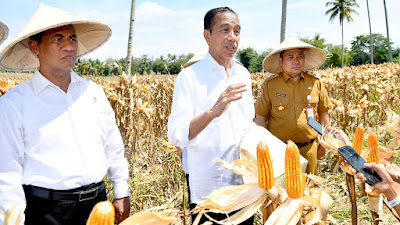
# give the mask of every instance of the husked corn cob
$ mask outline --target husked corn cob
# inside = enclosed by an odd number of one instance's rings
[[[356,130],[352,146],[355,151],[359,154],[361,154],[362,146],[363,146],[364,134],[364,129],[360,127],[357,127]]]
[[[369,163],[374,162],[378,164],[379,164],[380,160],[378,143],[378,139],[376,134],[375,133],[371,133],[368,137],[368,145],[369,153],[367,157],[367,162]]]
[[[274,177],[273,172],[272,161],[269,150],[268,146],[263,144],[264,143],[260,141],[258,145],[257,146],[257,154],[258,174],[258,178],[259,186],[264,189],[269,190],[267,189],[271,189],[274,184]]]
[[[299,198],[301,197],[303,192],[302,191],[302,183],[303,176],[302,178],[300,159],[300,154],[298,148],[295,143],[289,140],[287,144],[285,156],[285,184],[287,193],[290,198]]]
[[[107,201],[101,201],[94,206],[90,214],[87,222],[86,225],[112,225],[114,224],[115,216],[115,210],[111,202]]]

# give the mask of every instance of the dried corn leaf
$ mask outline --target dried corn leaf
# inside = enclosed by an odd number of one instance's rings
[[[265,190],[259,187],[258,183],[252,183],[254,184],[235,185],[223,187],[219,189],[215,190],[209,195],[205,201],[199,203],[193,211],[197,212],[203,209],[207,209],[213,212],[222,213],[229,213],[243,208],[261,199],[265,200],[267,196]]]
[[[387,129],[394,137],[399,138],[400,138],[400,116],[391,110],[389,109],[385,110],[385,111],[387,115],[387,119],[385,125],[385,126]]]
[[[171,213],[175,211],[166,211],[157,213],[148,211],[140,212],[137,213],[132,215],[119,224],[121,225],[155,225],[153,224],[162,225],[168,225],[178,220],[179,219],[171,215]]]
[[[213,160],[216,162],[220,162],[223,164],[219,167],[224,168],[230,170],[235,173],[242,176],[244,183],[247,184],[258,183],[258,173],[257,168],[252,162],[248,160],[238,159],[239,160],[235,160],[231,163],[228,163],[222,160]]]
[[[370,194],[370,193],[366,196],[368,196],[368,201],[369,209],[377,213],[381,212],[383,208],[383,195],[381,193],[377,194]]]
[[[266,200],[263,198],[261,198],[253,204],[247,206],[233,215],[222,221],[219,221],[219,223],[228,225],[235,224],[239,224],[246,220],[256,213],[258,210],[263,204],[263,202]]]
[[[14,204],[10,211],[4,210],[2,207],[1,209],[3,212],[4,216],[3,220],[4,224],[2,225],[10,225],[19,224],[21,223],[22,211],[23,210],[19,211],[18,215],[15,216],[15,204]]]
[[[246,150],[245,149],[241,149],[240,153],[241,155],[240,159],[241,158],[245,160],[249,160],[255,168],[256,166],[254,165],[257,165],[257,159],[251,154]]]
[[[351,145],[350,141],[346,140],[343,140],[335,138],[333,133],[331,132],[329,132],[325,137],[319,136],[318,137],[319,142],[325,149],[334,151],[336,152],[338,148],[342,147],[346,145]]]
[[[284,224],[289,225],[296,225],[299,220],[300,220],[301,216],[302,207],[301,200],[288,198],[284,203],[283,203],[276,209],[274,211],[270,216],[266,222],[265,225],[280,225]]]

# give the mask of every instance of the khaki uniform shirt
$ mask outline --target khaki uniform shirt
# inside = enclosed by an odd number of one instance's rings
[[[318,77],[310,75],[305,72],[301,74],[300,79],[295,84],[286,73],[283,72],[272,76],[266,79],[263,84],[256,101],[255,110],[256,114],[268,118],[268,130],[278,138],[285,142],[289,140],[298,143],[308,142],[312,139],[316,138],[317,134],[307,123],[307,118],[305,110],[309,103],[307,96],[311,95],[310,105],[317,111],[315,115],[327,112],[332,106],[326,90]]]

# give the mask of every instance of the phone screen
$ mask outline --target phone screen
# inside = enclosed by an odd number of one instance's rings
[[[328,134],[328,130],[326,129],[323,131],[322,132],[323,128],[322,126],[319,122],[312,118],[309,118],[308,121],[308,125],[311,127],[317,132],[321,135],[326,136]]]
[[[366,179],[368,184],[372,186],[373,185],[381,181],[382,180],[378,174],[372,168],[368,168],[364,166],[365,160],[350,146],[344,146],[340,148],[339,147],[338,151],[342,156],[358,173],[362,173]]]

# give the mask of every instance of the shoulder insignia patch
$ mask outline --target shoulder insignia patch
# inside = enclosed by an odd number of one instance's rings
[[[275,74],[271,75],[265,78],[265,81],[268,81],[273,79],[279,77],[279,74]]]
[[[263,89],[261,89],[258,91],[257,98],[260,98],[262,95]]]
[[[321,79],[321,75],[315,72],[307,72],[307,74],[318,79]]]

